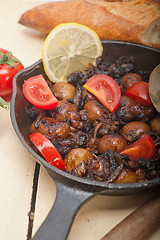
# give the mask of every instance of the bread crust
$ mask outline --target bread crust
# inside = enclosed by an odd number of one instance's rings
[[[142,44],[157,48],[160,48],[160,5],[158,2],[149,0],[132,0],[128,1],[124,0],[113,0],[109,1],[101,0],[65,0],[67,1],[54,2],[50,2],[42,4],[23,13],[19,21],[19,23],[23,25],[34,29],[47,34],[55,27],[59,24],[63,23],[72,22],[80,23],[89,27],[95,31],[99,35],[100,39],[109,39],[126,41],[139,43]]]

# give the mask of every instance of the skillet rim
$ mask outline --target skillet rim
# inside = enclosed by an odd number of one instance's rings
[[[156,187],[160,185],[160,178],[158,178],[141,182],[122,184],[124,183],[109,183],[105,181],[101,182],[102,181],[91,180],[72,175],[71,174],[61,170],[51,165],[31,148],[25,140],[20,130],[19,129],[16,119],[15,112],[16,96],[18,95],[17,86],[17,81],[16,81],[19,76],[20,75],[28,71],[29,71],[34,68],[40,64],[42,64],[42,59],[39,59],[39,60],[27,67],[26,67],[16,74],[13,79],[13,90],[11,102],[10,107],[10,111],[11,121],[15,131],[22,143],[35,160],[37,161],[45,167],[45,169],[51,173],[58,175],[58,177],[63,177],[65,180],[70,181],[70,180],[75,182],[76,185],[76,183],[85,185],[89,186],[98,187],[101,189],[106,190],[123,190],[127,191],[128,190],[132,190],[135,192]],[[154,48],[139,44],[121,41],[111,40],[103,40],[102,43],[105,44],[115,43],[116,44],[130,45],[141,48],[151,50],[160,54],[160,50]],[[54,176],[53,179],[54,181]]]

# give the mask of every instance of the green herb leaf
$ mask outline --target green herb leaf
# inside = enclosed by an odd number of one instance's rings
[[[17,59],[13,57],[12,56],[12,52],[10,52],[10,51],[5,54],[1,51],[0,52],[0,64],[7,64],[13,68],[15,67],[15,63],[16,61],[18,66],[21,62]]]

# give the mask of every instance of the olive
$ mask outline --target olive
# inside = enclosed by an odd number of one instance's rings
[[[55,96],[58,100],[62,100],[73,99],[76,91],[76,88],[72,85],[68,83],[64,82],[57,82],[59,83],[55,83],[52,87],[52,91]]]
[[[133,84],[139,81],[142,81],[142,79],[140,75],[135,73],[129,73],[125,75],[124,75],[122,79],[122,83],[126,89],[126,90],[130,88]]]
[[[160,132],[160,116],[155,116],[157,117],[154,117],[151,121],[150,125],[151,129],[155,131]]]
[[[150,119],[155,115],[155,111],[154,107],[147,107],[142,105],[131,98],[132,97],[126,96],[122,96],[121,99],[119,107],[116,112],[116,114],[118,118],[124,120],[122,121],[127,121],[127,122],[135,120],[133,119],[139,120],[143,120],[141,121],[146,122]]]
[[[65,100],[61,100],[63,101],[59,101],[55,109],[54,108],[55,116],[57,121],[66,121],[70,112],[77,112],[77,107],[73,104]]]
[[[104,114],[103,108],[101,104],[97,101],[95,100],[91,100],[87,102],[86,102],[84,106],[84,110],[86,110],[88,115],[88,117],[91,121],[93,123],[96,119]]]
[[[54,109],[54,113],[56,120],[60,122],[63,121],[68,121],[70,125],[70,129],[74,132],[78,129],[84,128],[83,127],[83,122],[81,120],[80,114],[77,109],[76,105],[64,100],[60,101],[59,101],[56,108]]]
[[[65,166],[66,171],[68,172],[75,168],[76,167],[82,162],[86,162],[87,160],[92,158],[92,155],[90,151],[86,149],[82,148],[74,148],[76,149],[72,149],[69,153],[64,160]]]
[[[135,116],[133,112],[132,111],[133,106],[135,106],[135,101],[131,98],[128,96],[122,96],[120,102],[119,108],[117,109],[116,114],[118,118],[123,120],[126,121],[131,121]],[[137,116],[137,113],[136,114]]]
[[[137,182],[138,178],[137,174],[130,169],[123,169],[123,170],[118,177],[114,182],[117,183],[132,183]]]
[[[49,117],[45,117],[40,119],[39,120],[32,123],[30,130],[31,133],[36,131],[49,136],[56,140],[64,139],[67,138],[70,132],[70,127],[68,123],[66,122],[59,122]]]
[[[131,122],[125,125],[122,129],[122,134],[127,141],[134,141],[138,140],[141,136],[148,134],[150,134],[151,130],[150,132],[150,127],[145,123],[137,121],[133,121],[135,122]]]
[[[122,136],[118,135],[104,135],[103,137],[99,139],[97,144],[98,150],[102,155],[106,150],[110,149],[114,152],[120,152],[124,149],[127,144],[127,142]]]

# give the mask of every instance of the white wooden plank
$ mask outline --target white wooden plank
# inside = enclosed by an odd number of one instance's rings
[[[11,124],[9,111],[5,111],[4,109],[0,108],[0,169],[0,188],[1,192],[0,203],[0,239],[8,240],[13,239],[21,240],[26,239],[26,236],[28,224],[28,218],[27,213],[29,212],[30,204],[30,199],[32,188],[32,181],[34,170],[35,163],[34,162],[27,151],[26,151],[17,137],[15,133]]]

